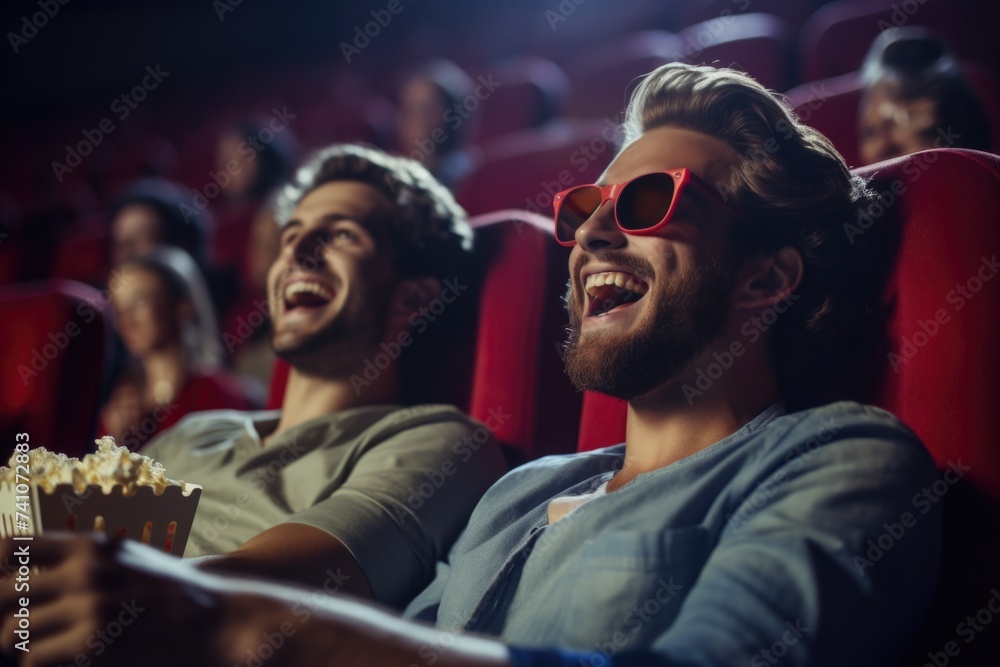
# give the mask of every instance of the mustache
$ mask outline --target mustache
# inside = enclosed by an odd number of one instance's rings
[[[637,256],[618,250],[611,249],[607,250],[601,250],[596,253],[581,254],[575,262],[571,276],[571,282],[591,261],[601,261],[614,264],[631,273],[648,276],[652,275],[653,271],[652,265],[647,261]]]

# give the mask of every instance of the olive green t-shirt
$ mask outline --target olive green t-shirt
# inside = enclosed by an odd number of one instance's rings
[[[431,579],[436,562],[445,556],[483,493],[502,475],[506,468],[500,449],[488,428],[449,405],[425,405],[403,408],[392,405],[377,405],[349,409],[314,419],[290,429],[263,445],[262,440],[276,428],[280,412],[216,410],[191,414],[141,450],[163,464],[169,477],[201,485],[203,490],[185,553],[185,557],[227,553],[278,523],[302,523],[325,530],[345,544],[361,566],[378,601],[395,607],[404,604]]]

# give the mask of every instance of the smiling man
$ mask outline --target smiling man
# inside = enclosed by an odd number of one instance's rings
[[[140,547],[110,548],[84,541],[43,541],[34,547],[41,562],[80,566],[114,561],[128,564],[106,588],[73,583],[71,590],[92,605],[135,595],[173,613],[174,631],[197,639],[192,664],[244,664],[280,639],[282,648],[267,652],[272,665],[574,665],[883,665],[890,664],[916,628],[935,591],[939,530],[937,509],[916,513],[910,499],[935,480],[934,465],[915,436],[886,411],[847,402],[806,407],[878,294],[861,251],[847,242],[840,227],[875,200],[824,138],[805,126],[757,83],[734,71],[670,64],[657,69],[640,84],[628,108],[625,144],[599,182],[560,193],[556,206],[556,238],[570,247],[568,372],[580,388],[607,392],[628,401],[626,443],[597,451],[542,459],[511,471],[487,492],[432,583],[409,604],[404,619],[338,596],[308,599],[293,591],[212,577],[173,565],[134,565]],[[53,612],[40,630],[52,657],[70,656],[86,633],[107,620],[99,613],[65,628]],[[709,388],[691,402],[682,388],[726,353],[734,358]],[[744,337],[743,325],[754,318],[774,324],[752,341]],[[162,579],[187,583],[204,596],[204,607],[194,606],[190,589],[159,586]],[[43,573],[33,583],[46,594],[67,580]],[[885,545],[891,542],[874,563],[867,555],[872,544]]]
[[[449,193],[418,164],[363,147],[344,145],[326,149],[305,166],[280,199],[281,249],[267,276],[274,351],[291,365],[281,412],[209,411],[192,416],[142,450],[163,463],[172,476],[203,485],[203,492],[186,551],[187,556],[215,556],[199,561],[200,567],[346,591],[392,605],[402,605],[428,581],[435,562],[446,553],[481,494],[504,472],[503,460],[485,425],[475,423],[453,407],[441,405],[400,406],[404,383],[427,383],[406,377],[405,357],[384,366],[385,350],[402,340],[415,346],[414,315],[445,292],[444,286],[468,263],[471,235],[463,212]],[[467,445],[472,435],[486,443],[472,452]],[[378,358],[379,375],[364,372]]]

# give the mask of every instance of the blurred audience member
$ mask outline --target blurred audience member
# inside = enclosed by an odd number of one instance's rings
[[[439,59],[427,62],[417,67],[404,82],[399,93],[399,119],[398,128],[399,152],[422,163],[441,183],[453,189],[472,168],[470,156],[464,148],[471,129],[468,112],[463,105],[468,97],[474,94],[474,84],[465,72],[451,61]]]
[[[875,40],[865,60],[862,74],[866,90],[859,109],[859,153],[863,163],[868,164],[930,148],[956,147],[989,150],[991,143],[990,122],[983,105],[945,43],[930,31],[920,28],[893,28],[885,31]]]
[[[135,450],[154,434],[171,426],[188,412],[212,409],[248,409],[254,406],[239,380],[219,366],[220,350],[215,319],[203,280],[193,259],[186,252],[167,246],[152,246],[145,255],[128,258],[116,268],[122,279],[112,293],[116,329],[134,362],[120,377],[100,415],[102,434],[114,435],[119,442]]]
[[[266,288],[268,272],[278,255],[280,248],[280,230],[274,218],[274,202],[270,201],[259,208],[252,221],[244,259],[243,291],[237,306],[230,312],[222,338],[223,345],[232,358],[233,368],[243,377],[259,383],[260,391],[265,393],[270,381],[276,357],[270,343],[271,322],[268,309]]]
[[[227,240],[234,244],[233,270],[238,271],[240,286],[237,297],[222,319],[225,326],[222,341],[238,374],[255,381],[257,391],[263,395],[268,385],[275,357],[268,343],[270,327],[266,306],[265,286],[268,268],[277,256],[279,233],[273,218],[273,200],[278,188],[291,177],[299,147],[290,129],[284,124],[276,125],[266,118],[253,118],[234,125],[220,136],[216,149],[216,173],[227,173],[230,179],[222,191],[222,196],[215,204],[214,210]]]
[[[271,128],[267,119],[254,118],[234,125],[220,136],[216,149],[216,168],[229,174],[230,180],[222,191],[226,202],[232,203],[249,202],[255,207],[290,177],[296,159],[297,145],[290,129],[282,124],[277,132]]]
[[[146,255],[155,245],[165,245],[178,247],[188,253],[202,271],[206,264],[206,247],[211,223],[206,214],[193,206],[194,194],[185,188],[161,179],[143,179],[130,186],[112,205],[108,213],[111,242],[111,262],[116,266],[130,259]]]

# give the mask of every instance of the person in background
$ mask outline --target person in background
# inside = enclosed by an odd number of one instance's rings
[[[399,91],[398,141],[400,153],[420,162],[443,184],[453,190],[472,168],[472,160],[465,146],[474,123],[454,110],[455,105],[460,104],[474,91],[473,82],[465,72],[453,62],[443,59],[436,59],[419,65],[405,80]]]
[[[289,178],[296,162],[298,146],[290,128],[281,124],[276,125],[263,118],[252,118],[233,125],[221,134],[216,147],[216,169],[229,173],[229,181],[222,190],[223,202],[229,204],[250,203],[254,210]]]
[[[266,288],[268,272],[280,249],[280,229],[275,219],[275,204],[273,200],[259,207],[252,220],[244,257],[242,294],[236,308],[231,309],[225,329],[222,333],[222,341],[227,354],[231,355],[233,368],[237,373],[264,388],[269,387],[274,366],[277,358],[270,344],[271,323],[266,306],[267,299]]]
[[[156,434],[170,427],[189,412],[214,409],[248,409],[258,404],[249,394],[243,382],[222,367],[216,320],[201,273],[192,257],[178,248],[167,246],[149,246],[143,255],[124,260],[115,269],[116,283],[111,291],[115,328],[130,358],[100,413],[102,435],[111,435],[134,451]]]
[[[992,133],[989,118],[981,101],[943,40],[924,28],[892,28],[885,31],[875,40],[864,62],[862,73],[865,90],[859,109],[858,129],[860,157],[864,165],[927,149],[948,147],[990,150]]]
[[[113,266],[117,266],[129,259],[148,254],[154,246],[161,245],[178,247],[188,253],[203,272],[206,265],[208,243],[211,231],[211,220],[204,213],[196,212],[186,216],[181,204],[190,207],[195,194],[183,187],[161,179],[141,179],[131,185],[113,202],[108,211],[110,243],[110,258]]]
[[[212,262],[209,250],[214,230],[213,218],[205,208],[196,206],[196,193],[184,187],[159,178],[146,178],[133,183],[109,206],[108,215],[111,266],[117,266],[129,259],[144,255],[156,245],[174,246],[188,253],[206,281],[215,313],[225,312],[237,292],[237,281],[235,276],[217,268]]]
[[[223,344],[235,371],[252,382],[262,391],[268,386],[275,359],[268,342],[270,327],[267,317],[260,326],[248,325],[250,321],[257,323],[262,315],[261,304],[266,301],[265,286],[268,268],[276,257],[279,233],[274,218],[274,202],[278,189],[290,177],[299,152],[298,144],[289,126],[262,118],[252,118],[233,125],[220,135],[216,148],[216,173],[229,175],[219,198],[213,201],[213,212],[219,223],[219,232],[225,240],[228,268],[238,277],[239,287],[233,302],[221,319]]]

